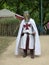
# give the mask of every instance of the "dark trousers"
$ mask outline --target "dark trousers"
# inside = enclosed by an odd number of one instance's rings
[[[27,55],[27,50],[29,49],[30,51],[31,58],[32,56],[34,59],[34,49],[30,49],[29,48],[29,35],[27,34],[26,46],[26,49],[22,50],[24,51],[24,55]]]
[[[24,57],[28,56],[27,55],[27,51],[29,48],[29,34],[27,32],[27,36],[26,45],[26,49],[23,49],[24,53]],[[34,49],[30,49],[30,52],[31,58],[34,58]],[[24,35],[23,33],[22,36]]]
[[[31,48],[30,53],[31,58],[34,58],[34,49],[32,49]],[[23,58],[24,57],[28,56],[27,55],[27,50],[23,50],[24,52]]]

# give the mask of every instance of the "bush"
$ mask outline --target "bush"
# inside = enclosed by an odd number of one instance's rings
[[[18,29],[20,21],[16,19],[12,18],[0,18],[0,35],[12,36],[16,36],[17,34]]]

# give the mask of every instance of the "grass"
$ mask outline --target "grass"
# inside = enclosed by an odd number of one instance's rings
[[[15,39],[15,37],[0,37],[0,54],[4,52],[9,45],[12,44],[12,43]]]

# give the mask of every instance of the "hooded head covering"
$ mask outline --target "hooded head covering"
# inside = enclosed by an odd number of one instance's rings
[[[24,17],[26,21],[28,21],[30,17],[29,12],[30,11],[24,11]]]

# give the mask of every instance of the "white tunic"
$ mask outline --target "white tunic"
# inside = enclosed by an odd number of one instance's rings
[[[34,49],[34,36],[32,34],[34,31],[32,25],[28,22],[27,24],[30,24],[30,27],[29,25],[27,30],[26,27],[23,27],[23,31],[21,32],[25,34],[23,36],[22,35],[20,42],[21,40],[20,44],[20,48],[25,49],[26,47],[27,34],[26,35],[25,33],[29,33],[29,49]],[[25,22],[24,25],[26,25],[26,24]]]

